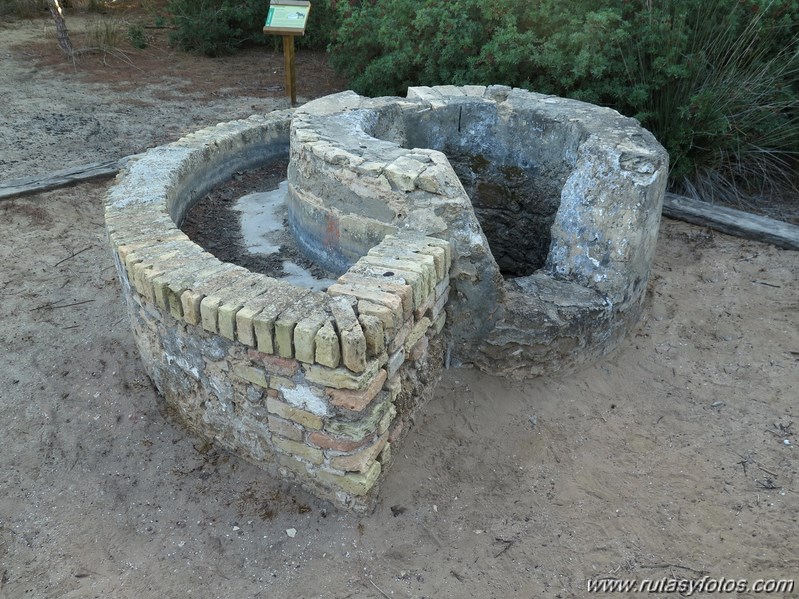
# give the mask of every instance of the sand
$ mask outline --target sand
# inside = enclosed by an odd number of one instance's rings
[[[172,420],[142,369],[125,314],[103,224],[103,181],[0,203],[0,598],[368,597],[447,598],[585,597],[588,578],[791,578],[799,569],[796,535],[799,512],[797,372],[799,368],[799,263],[795,253],[664,219],[642,321],[619,349],[599,364],[566,378],[511,382],[469,369],[447,369],[434,397],[416,422],[384,483],[376,512],[364,517],[344,513],[191,436]],[[237,61],[257,60],[250,54],[224,62],[231,90],[217,99],[167,92],[179,83],[155,68],[133,90],[119,80],[144,76],[120,64],[98,67],[87,57],[77,67],[50,65],[13,44],[40,40],[45,21],[0,27],[0,180],[123,155],[172,139],[196,127],[284,105],[280,89],[237,90]],[[280,55],[260,49],[258,59],[279,69]],[[162,51],[166,61],[206,61]],[[147,58],[127,49],[132,62],[141,66]]]

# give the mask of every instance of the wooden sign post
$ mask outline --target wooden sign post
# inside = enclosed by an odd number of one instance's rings
[[[265,34],[277,34],[282,35],[283,40],[286,92],[292,107],[296,104],[296,81],[294,57],[294,35],[304,35],[311,4],[308,0],[271,0],[269,10],[263,30]]]

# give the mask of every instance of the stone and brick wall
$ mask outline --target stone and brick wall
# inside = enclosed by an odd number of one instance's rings
[[[299,482],[320,496],[353,510],[369,509],[381,476],[390,462],[393,445],[400,441],[411,413],[429,398],[442,368],[444,309],[449,292],[450,243],[411,232],[388,236],[363,256],[325,293],[314,292],[220,261],[192,242],[175,225],[205,191],[237,169],[257,164],[287,151],[289,112],[283,112],[203,130],[173,144],[151,151],[129,166],[109,193],[106,211],[107,228],[135,335],[146,369],[173,411],[197,433],[246,458]]]
[[[566,372],[604,356],[638,320],[655,246],[668,166],[666,151],[635,121],[606,108],[500,86],[410,88],[408,98],[363,98],[349,91],[316,100],[298,109],[220,124],[144,154],[121,173],[107,198],[106,223],[135,336],[146,370],[175,413],[197,433],[350,509],[368,509],[410,417],[431,395],[446,356],[498,374],[519,377]],[[193,204],[232,174],[289,154],[287,216],[296,243],[318,264],[340,276],[323,294],[221,262],[192,242],[177,227]],[[502,259],[518,276],[503,276],[484,231],[491,233]],[[452,164],[469,183],[473,203]]]

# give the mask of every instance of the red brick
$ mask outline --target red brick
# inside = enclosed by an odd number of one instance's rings
[[[381,390],[387,375],[385,369],[381,369],[371,383],[364,389],[360,391],[343,390],[327,388],[326,392],[331,399],[331,405],[353,411],[359,412],[366,408],[372,400]]]
[[[261,359],[270,374],[274,374],[287,377],[292,377],[299,371],[299,364],[297,360],[280,357],[266,354],[262,354]]]

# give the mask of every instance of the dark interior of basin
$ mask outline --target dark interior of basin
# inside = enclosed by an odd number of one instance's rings
[[[496,164],[481,154],[467,154],[446,152],[449,160],[471,200],[477,218],[489,243],[491,251],[503,275],[510,277],[527,276],[545,265],[551,240],[551,228],[560,203],[557,190],[540,189],[540,178],[533,177],[531,172],[514,165]]]
[[[419,148],[438,150],[445,154],[472,202],[476,215],[502,274],[507,277],[527,276],[545,266],[551,243],[551,229],[560,205],[561,189],[575,165],[577,149],[583,138],[582,130],[572,124],[553,121],[531,112],[500,111],[494,102],[456,101],[433,110],[407,111],[400,117],[394,110],[378,115],[370,134],[378,138],[394,142],[408,149]]]
[[[213,187],[188,210],[179,226],[188,237],[221,261],[244,267],[253,272],[277,278],[284,278],[297,285],[314,288],[323,288],[332,283],[331,276],[302,252],[289,229],[284,206],[280,206],[271,214],[266,214],[282,228],[270,232],[268,240],[264,237],[263,241],[272,246],[271,251],[251,247],[243,221],[249,217],[237,209],[237,203],[240,198],[279,190],[280,183],[285,181],[289,158],[287,152],[270,157],[262,164],[246,170],[236,171],[226,180]],[[311,282],[311,278],[320,283]]]

